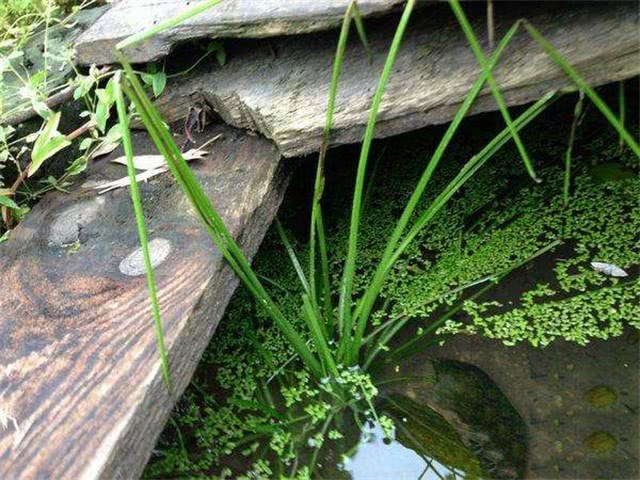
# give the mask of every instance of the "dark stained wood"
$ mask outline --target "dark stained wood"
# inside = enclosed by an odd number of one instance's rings
[[[174,45],[182,41],[200,38],[257,38],[305,33],[336,27],[340,24],[350,0],[223,0],[222,2],[171,30],[159,34],[152,39],[126,51],[130,60],[134,62],[147,62],[159,59],[168,54]],[[83,65],[116,63],[115,46],[121,40],[180,14],[202,2],[179,0],[121,0],[96,24],[76,41],[77,62]],[[358,6],[363,16],[386,14],[404,0],[358,0]]]
[[[337,36],[334,31],[301,37],[287,37],[259,45],[255,44],[231,56],[227,65],[221,68],[212,63],[189,78],[170,82],[165,95],[156,103],[167,120],[183,118],[193,102],[207,102],[227,123],[241,128],[258,131],[275,142],[285,156],[296,156],[317,151],[321,143],[332,64]],[[460,28],[446,5],[429,5],[414,12],[383,99],[375,136],[383,137],[451,120],[480,71],[477,63]],[[594,86],[631,77],[640,74],[640,42],[637,4],[629,2],[604,3],[600,2],[527,2],[523,3],[495,4],[496,40],[500,39],[517,18],[526,17],[563,53],[577,70]],[[359,43],[354,39],[349,44],[340,81],[332,139],[334,145],[361,141],[370,105],[395,27],[395,21],[393,17],[366,22],[374,53],[373,64],[369,64]],[[550,90],[565,88],[571,86],[564,74],[522,29],[506,49],[495,74],[509,105],[518,105],[535,100]],[[484,40],[486,29],[485,8],[468,8],[478,36]],[[496,110],[495,100],[486,88],[476,100],[472,113]]]
[[[128,189],[120,189],[101,196],[86,188],[92,182],[126,176],[126,168],[101,160],[84,185],[71,194],[50,194],[42,200],[0,249],[0,413],[8,423],[4,429],[0,422],[0,478],[136,478],[143,468],[174,403],[185,388],[238,282],[226,265],[168,173],[141,185],[151,241],[172,247],[166,259],[155,268],[174,389],[171,396],[163,382],[144,274],[133,276],[122,274],[121,261],[139,246]],[[263,138],[247,136],[229,127],[211,127],[199,137],[203,141],[223,132],[225,138],[212,144],[210,157],[192,163],[202,184],[232,232],[250,257],[255,253],[279,205],[287,180],[277,149]],[[154,152],[146,134],[136,134],[136,153]]]

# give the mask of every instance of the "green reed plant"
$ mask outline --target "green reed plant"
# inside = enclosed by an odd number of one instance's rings
[[[582,118],[584,98],[584,94],[581,90],[578,95],[578,99],[574,108],[573,117],[570,130],[568,144],[565,154],[565,168],[563,188],[563,201],[565,206],[569,204],[571,172],[571,169],[573,150],[577,128],[580,123]]]
[[[360,14],[354,0],[349,4],[341,28],[332,71],[325,125],[316,172],[311,210],[309,267],[305,273],[281,225],[275,223],[302,286],[301,314],[307,332],[297,331],[299,323],[287,318],[252,269],[250,263],[225,226],[223,221],[201,188],[163,121],[143,89],[141,82],[124,55],[120,55],[123,73],[116,76],[119,86],[116,90],[118,110],[123,128],[127,130],[124,94],[131,100],[159,151],[165,158],[171,173],[199,216],[214,243],[239,278],[287,339],[293,349],[316,380],[337,378],[342,368],[370,369],[385,346],[406,323],[406,318],[391,322],[367,334],[373,313],[389,272],[419,233],[432,222],[447,203],[496,152],[511,140],[515,143],[527,171],[532,178],[537,179],[529,157],[518,133],[548,106],[555,96],[555,92],[549,92],[514,119],[510,115],[492,72],[505,48],[522,25],[553,61],[560,66],[575,86],[589,98],[609,121],[632,151],[640,157],[640,148],[615,115],[563,56],[525,20],[517,21],[501,40],[493,53],[487,58],[457,0],[451,0],[450,5],[481,67],[481,73],[472,86],[430,159],[395,227],[372,277],[360,297],[354,300],[354,281],[357,269],[359,230],[369,155],[381,102],[416,1],[408,0],[402,13],[372,100],[358,162],[351,209],[347,254],[337,294],[338,306],[333,305],[334,296],[329,274],[328,251],[321,210],[322,193],[325,181],[324,165],[329,144],[340,75],[352,20],[367,53],[369,49]],[[507,126],[464,165],[458,173],[423,211],[416,210],[440,161],[457,130],[485,83],[489,86]],[[212,0],[118,44],[120,52],[217,4],[221,0]],[[139,194],[133,182],[131,190],[143,253],[147,242]],[[158,336],[162,337],[153,274],[147,276]],[[158,343],[165,373],[168,368],[163,342]],[[124,135],[128,158],[132,155],[129,135]],[[403,353],[415,348],[414,342],[398,350]],[[150,273],[150,265],[146,260],[145,265]]]

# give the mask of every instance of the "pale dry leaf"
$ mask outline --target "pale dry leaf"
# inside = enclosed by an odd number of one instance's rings
[[[608,263],[603,262],[591,261],[591,267],[597,272],[602,273],[608,276],[617,277],[627,277],[628,275],[626,271],[616,265]]]
[[[136,175],[136,182],[145,181],[155,176],[168,171],[163,155],[140,155],[134,157],[134,167],[138,170],[143,170],[143,172]],[[102,194],[115,189],[125,187],[130,185],[129,177],[127,176],[116,180],[97,184],[90,188],[98,190],[98,194]],[[218,134],[206,142],[198,148],[191,149],[183,154],[183,158],[187,161],[198,160],[203,159],[209,152],[202,149],[206,146],[222,137],[222,134]],[[113,162],[127,166],[127,160],[125,156],[110,160]]]
[[[90,159],[93,159],[110,153],[114,151],[120,144],[119,142],[104,142],[99,145],[96,149],[91,152]]]
[[[138,155],[133,158],[135,170],[154,170],[167,165],[163,156],[157,154],[155,155]],[[183,153],[183,158],[187,161],[198,160],[203,159],[209,152],[193,149]],[[121,156],[111,160],[111,162],[121,164],[127,166],[127,160],[125,156]]]
[[[130,185],[129,177],[127,176],[116,180],[102,183],[100,183],[92,187],[93,189],[98,190],[98,194],[103,194],[109,191],[119,188],[125,187]],[[137,174],[135,178],[137,182],[145,181],[153,177],[168,171],[168,167],[161,167],[156,169],[150,170],[145,170],[144,172]]]

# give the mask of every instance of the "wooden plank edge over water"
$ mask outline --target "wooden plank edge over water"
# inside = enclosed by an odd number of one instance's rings
[[[230,125],[259,132],[274,141],[285,157],[309,154],[318,150],[321,144],[332,64],[337,38],[336,31],[255,42],[230,54],[227,65],[220,67],[213,60],[189,77],[181,77],[169,83],[166,93],[156,103],[164,117],[171,121],[182,119],[194,103],[208,104]],[[447,5],[429,5],[413,13],[384,96],[376,129],[376,137],[384,137],[450,121],[481,71],[464,35]],[[640,40],[637,2],[508,3],[495,5],[496,39],[500,39],[518,18],[528,18],[593,86],[640,75]],[[359,142],[362,138],[371,102],[396,25],[395,16],[366,21],[366,26],[373,51],[373,59],[370,65],[359,42],[353,37],[348,46],[339,85],[331,140],[334,145]],[[494,74],[508,104],[518,105],[537,100],[548,91],[572,87],[562,70],[548,57],[522,26],[504,52]],[[465,5],[477,35],[483,40],[486,31],[483,5]],[[471,113],[497,110],[496,102],[486,87],[478,96]]]
[[[125,50],[131,62],[142,63],[157,60],[167,55],[176,44],[188,40],[206,38],[258,38],[307,33],[339,26],[350,0],[225,0],[173,29],[163,32],[133,48]],[[121,40],[149,28],[164,20],[175,17],[203,1],[167,0],[121,0],[98,22],[88,31],[79,38],[76,47],[78,63],[83,65],[116,63],[115,46]],[[358,0],[358,6],[363,16],[379,15],[390,12],[405,0]]]
[[[126,176],[126,168],[100,159],[84,184],[69,194],[48,194],[0,247],[0,281],[3,286],[0,303],[0,414],[7,428],[0,424],[0,478],[134,478],[140,475],[176,400],[184,390],[238,282],[168,173],[141,184],[167,346],[174,389],[171,396],[163,383],[144,271],[138,251],[139,243],[127,187],[99,195],[91,187],[94,183]],[[277,149],[263,138],[245,135],[230,127],[209,127],[200,137],[201,143],[221,132],[224,137],[205,149],[213,153],[191,165],[234,237],[250,257],[254,255],[280,204],[287,182]],[[136,154],[156,152],[146,134],[138,133],[134,139]]]

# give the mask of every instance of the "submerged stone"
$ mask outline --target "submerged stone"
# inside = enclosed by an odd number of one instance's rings
[[[396,419],[397,431],[397,441],[446,467],[451,470],[464,472],[465,478],[481,478],[485,476],[478,456],[465,445],[461,437],[455,429],[444,417],[428,406],[419,403],[405,396],[395,394],[389,397],[383,404],[382,410]]]
[[[607,407],[613,404],[617,399],[617,394],[612,390],[608,387],[604,385],[599,385],[589,390],[584,394],[584,398],[588,403],[597,408],[602,408]]]
[[[435,375],[435,381],[411,381],[389,388],[393,393],[404,395],[403,403],[416,408],[404,408],[409,412],[418,412],[405,416],[408,422],[412,415],[419,424],[426,425],[425,419],[439,426],[438,432],[445,432],[443,442],[456,446],[456,437],[469,454],[463,455],[461,451],[454,449],[448,452],[426,441],[426,433],[407,428],[411,435],[419,435],[425,438],[424,449],[435,448],[432,454],[443,456],[455,464],[465,464],[470,471],[486,473],[490,478],[522,478],[527,465],[527,444],[525,423],[506,397],[489,376],[473,365],[449,360],[431,360],[427,362],[423,360],[411,361],[404,368],[422,376],[427,372],[427,376]],[[477,458],[478,468],[471,468],[474,464],[472,457]],[[445,428],[440,420],[436,420],[438,416],[449,426]]]
[[[600,431],[592,434],[585,439],[585,444],[588,448],[594,452],[599,454],[603,454],[607,453],[611,451],[617,446],[618,442],[616,438],[609,433],[605,431]]]

